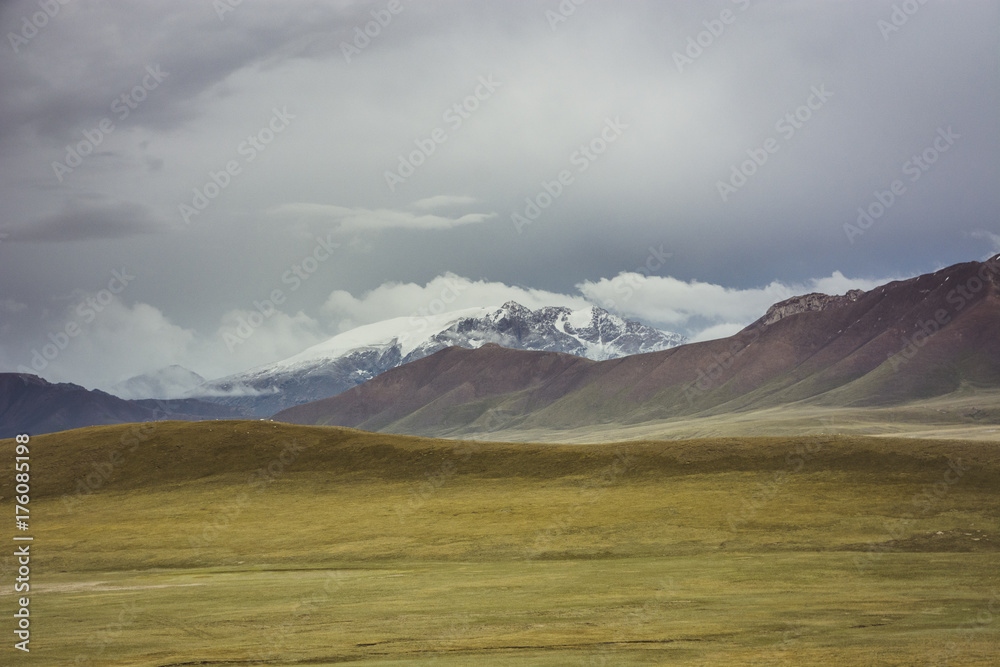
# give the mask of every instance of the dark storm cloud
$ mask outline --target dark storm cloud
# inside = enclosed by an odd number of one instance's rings
[[[147,67],[159,67],[168,74],[170,94],[145,110],[132,122],[163,130],[173,129],[196,117],[209,102],[197,98],[207,92],[223,97],[229,92],[222,82],[233,73],[246,67],[273,68],[286,60],[317,55],[315,44],[342,30],[352,13],[335,3],[290,2],[234,9],[219,16],[212,3],[191,1],[164,3],[107,3],[85,2],[69,4],[15,54],[8,42],[0,70],[0,88],[13,92],[0,98],[0,136],[6,137],[27,131],[58,142],[72,138],[77,130],[106,116],[114,116],[112,104],[142,83]],[[0,16],[6,34],[19,32],[20,20],[39,11],[36,2],[8,3]]]
[[[62,212],[33,221],[26,225],[1,230],[7,242],[33,242],[52,243],[91,240],[119,239],[139,235],[164,232],[168,224],[148,207],[134,202],[123,202],[90,197],[78,199],[67,205]]]
[[[615,303],[622,313],[705,336],[723,333],[794,290],[844,290],[995,253],[1000,205],[999,58],[1000,8],[991,2],[822,1],[806,3],[754,1],[421,2],[349,1],[112,3],[72,0],[14,52],[8,36],[39,9],[36,1],[7,3],[1,11],[0,99],[0,303],[22,304],[14,331],[22,331],[41,304],[94,288],[124,264],[140,267],[115,317],[163,330],[161,361],[178,341],[192,341],[176,359],[205,374],[234,370],[299,347],[353,322],[409,314],[453,285],[465,286],[461,303],[531,296],[532,303]],[[277,289],[289,299],[238,357],[218,353],[219,330]],[[115,126],[70,172],[52,167],[83,143],[104,118]],[[321,248],[336,249],[293,289],[282,279]],[[656,266],[643,290],[623,300],[621,275]],[[65,354],[66,380],[92,372]],[[278,133],[267,125],[278,109],[289,120]],[[184,222],[178,208],[199,203],[198,213]],[[106,243],[72,243],[78,238],[104,238]]]

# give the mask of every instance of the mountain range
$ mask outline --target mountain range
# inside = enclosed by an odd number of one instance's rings
[[[184,395],[175,400],[130,400],[71,384],[54,384],[28,374],[0,374],[0,438],[20,433],[36,434],[91,425],[171,419],[192,420],[267,417],[294,423],[341,425],[376,431],[452,437],[601,426],[604,430],[671,419],[726,415],[785,406],[873,407],[898,405],[959,392],[1000,391],[1000,254],[987,261],[958,264],[929,274],[839,296],[807,293],[773,305],[761,318],[729,338],[684,344],[682,337],[622,319],[598,308],[576,311],[564,308],[527,309],[512,301],[499,308],[478,308],[422,318],[400,318],[353,329],[283,361],[208,383],[178,366],[119,386],[133,395]],[[1000,423],[1000,409],[989,406],[978,414],[989,423]]]
[[[196,421],[206,419],[238,419],[248,416],[239,409],[190,399],[168,400],[126,400],[98,390],[89,390],[73,383],[51,383],[35,375],[16,373],[0,373],[0,438],[9,438],[22,433],[35,435],[89,426],[167,420]]]
[[[500,307],[470,309],[417,318],[397,318],[352,329],[285,360],[212,381],[178,365],[128,379],[113,388],[114,395],[68,383],[54,384],[32,375],[0,374],[0,438],[22,433],[37,434],[85,426],[169,419],[186,420],[267,417],[285,408],[341,393],[386,371],[451,346],[471,348],[494,342],[511,348],[548,350],[603,359],[676,346],[686,342],[684,337],[621,318],[597,307],[575,310],[558,306],[532,310],[511,301]]]
[[[474,308],[423,317],[396,318],[359,327],[334,337],[285,360],[205,383],[188,391],[186,396],[238,408],[258,417],[265,417],[289,407],[339,394],[396,367],[410,363],[451,346],[474,349],[490,342],[513,349],[559,352],[599,360],[676,347],[687,341],[679,334],[661,331],[635,321],[626,320],[597,307],[574,310],[563,307],[549,307],[533,310],[511,301],[499,307]]]
[[[775,304],[757,321],[731,337],[598,362],[557,352],[519,351],[491,345],[475,350],[451,348],[389,371],[368,382],[333,397],[283,410],[274,419],[301,424],[331,424],[385,432],[460,437],[500,430],[565,429],[591,425],[634,424],[655,420],[736,412],[807,402],[818,405],[845,406],[891,405],[946,394],[962,388],[1000,388],[1000,254],[988,261],[959,264],[930,274],[840,296],[809,294]]]

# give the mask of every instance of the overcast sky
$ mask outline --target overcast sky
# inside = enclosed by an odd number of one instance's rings
[[[782,298],[809,291],[838,293],[986,257],[1000,250],[1000,10],[997,2],[837,1],[787,2],[540,1],[397,2],[208,0],[133,3],[78,0],[4,2],[0,26],[0,372],[33,367],[46,379],[99,387],[176,362],[211,378],[289,356],[342,330],[390,317],[517,300],[529,306],[592,304],[698,340],[732,333]],[[251,337],[228,347],[223,337],[260,306]]]

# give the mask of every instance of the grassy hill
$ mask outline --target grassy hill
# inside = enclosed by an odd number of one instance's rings
[[[790,664],[991,664],[1000,647],[1000,460],[997,443],[816,435],[796,438],[730,438],[593,445],[549,445],[430,440],[329,427],[303,427],[259,420],[96,427],[32,438],[32,660],[45,664],[137,665],[501,665]],[[8,581],[16,564],[8,554],[1,565]],[[9,485],[2,503],[12,512]]]

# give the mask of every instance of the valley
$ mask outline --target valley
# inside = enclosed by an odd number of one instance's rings
[[[750,437],[571,445],[436,440],[262,421],[148,423],[137,439],[129,426],[96,427],[32,438],[33,493],[32,608],[36,658],[46,663],[157,667],[180,665],[403,665],[798,664],[989,664],[1000,647],[1000,459],[995,442],[860,437],[832,434],[796,437]],[[104,484],[84,495],[70,493],[115,451],[123,452]]]
[[[0,226],[0,509],[7,517],[0,558],[0,631],[9,642],[0,667],[612,667],[625,666],[952,667],[1000,665],[1000,131],[996,121],[999,2],[584,2],[344,0],[153,2],[6,0],[0,14],[12,53],[0,61],[0,154],[4,211]]]

